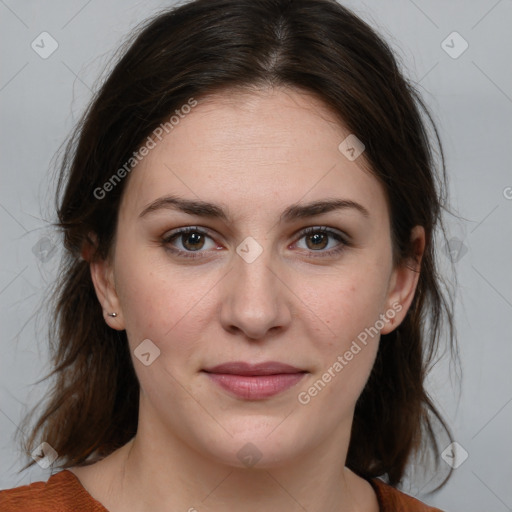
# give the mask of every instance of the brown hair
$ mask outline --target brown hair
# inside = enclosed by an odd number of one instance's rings
[[[362,477],[384,476],[391,485],[399,484],[412,455],[429,445],[439,455],[434,423],[450,433],[424,388],[425,377],[436,356],[446,319],[449,345],[454,354],[455,343],[451,301],[447,286],[437,273],[434,229],[442,224],[442,210],[446,208],[446,175],[442,148],[435,125],[417,90],[402,74],[390,48],[366,23],[333,0],[197,0],[158,14],[137,31],[87,109],[65,148],[57,187],[58,227],[63,233],[66,252],[54,296],[55,309],[50,331],[51,352],[54,369],[47,377],[56,376],[42,414],[24,444],[30,454],[38,434],[58,452],[62,468],[81,464],[106,456],[129,441],[137,431],[139,388],[125,333],[107,327],[90,277],[89,262],[80,256],[95,234],[96,249],[90,258],[107,258],[113,244],[120,199],[127,180],[121,180],[100,200],[97,191],[122,167],[160,124],[189,100],[224,91],[272,86],[294,87],[318,96],[365,145],[364,161],[384,186],[390,206],[392,238],[396,264],[406,262],[413,255],[409,236],[414,225],[424,226],[427,242],[414,301],[400,327],[382,337],[373,371],[357,403],[346,465]],[[437,142],[437,156],[431,138]]]

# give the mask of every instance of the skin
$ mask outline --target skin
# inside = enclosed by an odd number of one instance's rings
[[[91,263],[91,275],[109,327],[126,331],[141,389],[138,433],[132,441],[101,461],[88,466],[71,468],[87,490],[110,511],[198,510],[291,511],[378,511],[378,504],[370,484],[344,467],[355,404],[370,374],[380,339],[376,335],[306,406],[298,402],[298,394],[309,389],[365,329],[398,304],[402,306],[380,331],[384,335],[400,325],[413,298],[419,274],[408,265],[393,266],[388,203],[380,182],[363,166],[364,154],[352,163],[337,148],[349,133],[323,104],[310,94],[289,89],[272,89],[238,93],[223,93],[200,102],[147,156],[130,175],[120,208],[114,249],[109,260]],[[229,395],[200,371],[206,367],[236,361],[280,361],[308,371],[299,384],[266,400],[246,400]],[[165,207],[141,217],[141,212],[156,199],[170,194],[217,203],[230,212],[230,222],[191,215]],[[369,210],[368,219],[352,207],[318,216],[279,223],[280,215],[288,205],[329,198],[349,199]],[[190,236],[180,236],[166,244],[161,240],[173,230],[192,225],[210,232],[197,246],[204,257],[193,259],[174,255],[168,247],[191,251]],[[309,226],[324,227],[349,235],[350,241],[339,254],[328,254],[341,243],[330,235],[317,246],[300,232]],[[160,356],[146,367],[132,353],[147,338],[160,350]],[[263,252],[249,264],[235,250],[247,236],[256,239]],[[250,441],[262,456],[254,467],[245,467],[236,453]],[[425,246],[424,229],[418,226],[412,231],[418,265]]]

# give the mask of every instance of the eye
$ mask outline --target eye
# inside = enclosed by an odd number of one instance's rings
[[[189,226],[171,232],[162,238],[162,245],[169,251],[181,257],[192,258],[196,258],[205,257],[208,251],[220,249],[208,232],[196,226]],[[312,257],[325,257],[332,256],[342,251],[345,247],[350,245],[344,236],[340,233],[326,227],[311,227],[301,231],[299,240],[305,239],[306,243],[305,250],[309,252]],[[339,242],[331,248],[325,251],[324,249],[329,246],[329,238]],[[211,240],[209,248],[207,240]]]
[[[202,257],[202,253],[201,249],[213,249],[217,247],[213,239],[209,236],[207,232],[197,227],[190,226],[170,233],[162,239],[162,243],[166,246],[167,249],[179,255],[192,258],[197,257]],[[178,242],[183,249],[173,247],[172,244]],[[209,248],[207,247],[206,240],[207,238],[213,242]],[[195,252],[199,254],[192,254]]]
[[[306,251],[321,253],[312,255],[313,257],[321,256],[319,257],[330,256],[340,252],[349,244],[345,237],[341,233],[325,227],[310,227],[301,232],[299,240],[305,239],[306,243]],[[338,243],[329,249],[328,250],[324,250],[329,244],[329,238],[336,240]]]

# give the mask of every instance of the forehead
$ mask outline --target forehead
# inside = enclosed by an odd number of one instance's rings
[[[378,180],[365,168],[364,155],[351,162],[337,147],[350,133],[329,109],[319,100],[310,94],[289,89],[273,89],[250,92],[225,92],[204,99],[177,123],[133,170],[124,194],[122,209],[128,205],[131,212],[140,212],[145,206],[159,197],[174,193],[193,199],[201,199],[227,205],[229,210],[242,216],[253,215],[255,210],[277,211],[292,203],[336,196],[364,203],[377,214],[386,214],[387,207],[383,188]]]

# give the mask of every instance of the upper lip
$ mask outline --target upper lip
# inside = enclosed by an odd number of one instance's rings
[[[203,370],[208,373],[227,374],[240,375],[255,376],[280,374],[301,373],[306,371],[290,365],[273,361],[264,362],[256,364],[253,364],[241,361],[237,361],[233,362],[228,362],[209,368]]]

